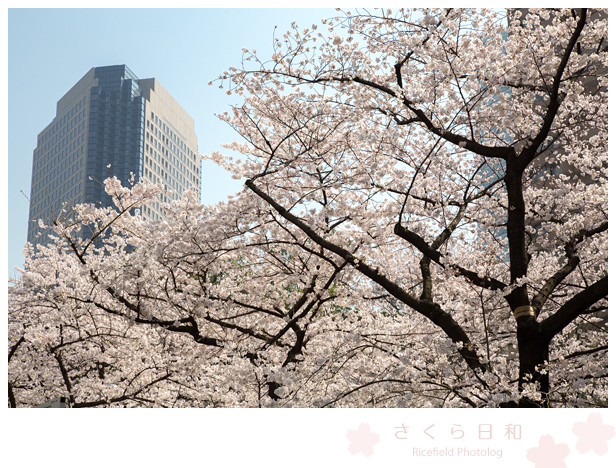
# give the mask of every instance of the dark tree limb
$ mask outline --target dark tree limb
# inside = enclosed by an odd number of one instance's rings
[[[69,403],[71,407],[75,402],[73,392],[72,383],[66,367],[60,353],[54,353],[54,357],[58,363],[67,391],[69,395]]]
[[[429,245],[418,235],[404,227],[398,222],[394,228],[394,233],[407,241],[425,255],[439,265],[443,267],[442,258],[442,254],[434,249]],[[477,273],[456,265],[449,266],[454,270],[454,273],[465,278],[473,284],[480,287],[492,290],[501,290],[506,287],[505,283],[498,280],[487,277],[480,277]]]
[[[565,70],[575,46],[586,23],[587,13],[587,9],[581,9],[580,17],[578,18],[576,27],[565,49],[552,83],[548,104],[542,127],[529,145],[522,152],[516,160],[515,165],[523,169],[526,168],[535,157],[538,149],[547,137],[549,133],[560,106],[560,88]]]
[[[9,352],[8,359],[8,361],[9,363],[12,357],[15,353],[20,345],[25,341],[25,336],[22,336],[11,348]]]
[[[13,391],[13,387],[11,383],[12,382],[8,382],[8,391],[9,407],[12,408],[16,408],[17,406],[16,399]]]
[[[488,371],[486,364],[481,362],[474,345],[466,333],[451,315],[442,310],[437,304],[431,302],[419,300],[390,280],[384,275],[344,248],[326,240],[300,219],[288,211],[255,185],[251,179],[246,181],[246,186],[257,195],[272,206],[279,214],[305,233],[310,238],[323,248],[337,255],[346,261],[362,274],[384,288],[394,297],[426,317],[445,332],[449,338],[456,343],[464,343],[459,352],[472,370]]]
[[[585,313],[586,309],[602,299],[608,297],[608,274],[571,298],[561,306],[557,312],[541,322],[542,333],[545,339],[550,340],[557,334],[578,317]]]
[[[571,239],[565,244],[565,251],[568,262],[564,265],[547,280],[544,285],[531,301],[531,304],[534,308],[537,315],[538,315],[545,302],[557,286],[561,284],[564,279],[572,272],[579,263],[579,258],[576,254],[575,249],[576,245],[595,234],[607,231],[608,227],[607,221],[593,229],[580,231]]]

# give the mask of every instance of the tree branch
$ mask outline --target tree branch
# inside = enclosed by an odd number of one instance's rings
[[[587,10],[582,8],[580,17],[577,22],[576,28],[570,38],[559,65],[553,80],[550,97],[542,127],[529,146],[525,148],[516,160],[516,164],[524,168],[536,157],[536,152],[548,135],[559,108],[560,106],[560,86],[562,82],[563,75],[572,53],[577,42],[585,25],[587,16]]]
[[[484,372],[488,369],[485,364],[481,363],[474,345],[466,333],[456,321],[436,304],[430,302],[418,300],[378,271],[345,249],[328,241],[319,235],[301,220],[292,214],[259,188],[250,179],[246,181],[246,186],[262,199],[268,203],[283,217],[300,229],[317,244],[347,261],[358,271],[384,288],[394,297],[426,317],[445,332],[456,344],[461,342],[465,345],[460,348],[460,353],[471,369],[478,369]]]
[[[583,314],[586,309],[598,301],[608,296],[608,276],[607,275],[590,286],[574,296],[561,306],[557,312],[541,322],[541,327],[544,338],[551,340],[554,336],[560,332],[569,324],[579,316]]]
[[[67,370],[61,357],[60,353],[54,353],[54,357],[58,363],[67,391],[69,395],[69,404],[72,406],[75,402],[73,393],[72,384]]]
[[[499,147],[495,147],[483,145],[473,140],[458,135],[436,126],[428,116],[420,109],[414,106],[408,99],[404,98],[402,103],[417,116],[418,121],[424,124],[430,132],[456,145],[461,145],[470,151],[482,156],[507,160],[512,158],[515,154],[514,150],[511,146]],[[357,76],[349,80],[369,87],[377,89],[393,97],[397,97],[396,93],[388,87]],[[326,81],[332,81],[347,82],[350,78],[331,78]],[[415,121],[414,119],[409,121]]]
[[[421,252],[440,266],[445,267],[441,260],[442,254],[434,249],[424,241],[421,237],[404,227],[398,222],[394,228],[394,233],[404,239],[417,248]],[[473,284],[480,287],[492,290],[503,290],[506,286],[504,282],[487,277],[480,277],[477,273],[456,265],[450,265],[456,275],[463,276]]]
[[[531,304],[538,315],[545,302],[554,290],[575,268],[579,263],[579,258],[575,252],[575,246],[587,238],[595,234],[608,230],[608,222],[606,221],[592,230],[582,230],[565,244],[565,250],[568,262],[546,281],[544,285],[531,301]]]
[[[20,339],[11,347],[8,357],[8,361],[9,363],[12,357],[15,353],[20,345],[25,341],[25,336],[22,335]]]

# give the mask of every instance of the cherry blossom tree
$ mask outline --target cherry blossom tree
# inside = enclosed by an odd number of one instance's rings
[[[204,207],[189,195],[167,207],[167,221],[146,222],[133,209],[154,201],[162,187],[137,184],[131,189],[122,187],[117,179],[107,179],[106,189],[117,205],[112,209],[82,205],[75,207],[75,223],[54,223],[55,241],[30,253],[20,279],[10,290],[9,353],[9,395],[11,406],[34,405],[63,394],[71,407],[112,406],[318,406],[333,405],[343,398],[348,405],[356,406],[363,387],[393,381],[392,375],[399,373],[403,350],[419,347],[409,339],[416,333],[408,320],[389,322],[386,305],[364,304],[361,279],[353,278],[346,262],[326,261],[321,248],[300,241],[267,213],[267,205],[251,193],[216,207]],[[378,352],[382,368],[372,369],[369,362]],[[392,398],[369,391],[370,398]],[[84,225],[92,235],[82,236]]]
[[[115,178],[105,181],[116,208],[75,207],[74,223],[54,223],[55,242],[29,251],[21,278],[9,290],[9,399],[12,406],[35,405],[62,393],[73,407],[109,405],[184,406],[605,406],[607,395],[607,12],[581,9],[509,11],[447,9],[413,11],[341,12],[341,17],[304,29],[297,24],[275,39],[271,60],[245,48],[243,64],[220,75],[219,85],[242,97],[242,103],[221,116],[241,137],[226,147],[242,155],[239,159],[218,153],[207,156],[246,181],[244,190],[226,203],[204,208],[189,194],[168,206],[166,221],[144,221],[136,210],[154,200],[162,185],[122,187]]]
[[[577,10],[510,12],[506,21],[495,12],[452,10],[352,15],[327,23],[332,37],[321,43],[318,30],[296,26],[277,40],[271,62],[263,62],[247,50],[243,68],[230,70],[220,78],[230,84],[230,90],[246,96],[244,105],[224,117],[245,140],[230,147],[250,156],[250,163],[226,166],[247,179],[246,186],[273,207],[280,216],[333,256],[349,261],[356,270],[412,310],[424,316],[461,347],[459,353],[482,386],[488,384],[479,376],[491,370],[491,359],[486,359],[491,339],[489,321],[515,319],[515,327],[495,327],[502,336],[515,329],[519,359],[518,383],[538,383],[538,395],[524,399],[523,403],[546,405],[550,399],[550,345],[564,330],[569,338],[575,327],[606,308],[607,276],[605,256],[607,227],[606,181],[607,159],[606,13]],[[464,321],[482,318],[486,348],[464,328]],[[312,206],[310,219],[295,213],[298,202]],[[575,352],[605,351],[605,340]],[[414,269],[408,250],[422,254]],[[400,279],[404,265],[413,272]],[[508,313],[496,319],[497,310]],[[605,379],[605,371],[594,375]]]

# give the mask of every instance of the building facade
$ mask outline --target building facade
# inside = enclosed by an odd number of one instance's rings
[[[28,233],[28,243],[46,243],[48,230],[39,226],[39,219],[45,223],[70,216],[72,206],[81,203],[92,203],[98,206],[112,206],[111,198],[104,192],[103,180],[115,175],[125,186],[142,181],[163,183],[167,192],[157,201],[142,208],[141,214],[147,219],[164,219],[163,203],[179,198],[186,190],[194,190],[200,195],[200,165],[193,119],[154,78],[140,79],[125,65],[92,68],[57,103],[56,117],[38,136],[36,149],[34,149]]]

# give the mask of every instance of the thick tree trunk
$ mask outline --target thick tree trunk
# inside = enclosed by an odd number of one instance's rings
[[[519,355],[519,389],[522,390],[523,385],[527,383],[538,383],[541,396],[539,401],[523,398],[520,402],[520,406],[531,407],[545,407],[549,406],[549,399],[548,397],[550,384],[547,363],[549,359],[549,340],[546,340],[540,326],[535,317],[531,316],[524,316],[517,319],[517,335]]]

